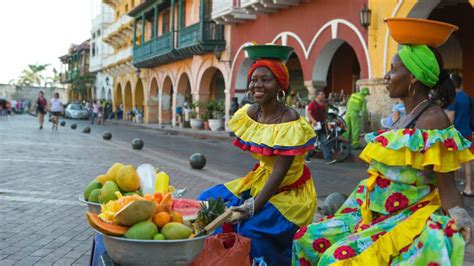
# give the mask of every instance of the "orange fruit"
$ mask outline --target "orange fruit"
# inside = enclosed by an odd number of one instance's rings
[[[152,219],[153,223],[159,227],[163,227],[163,226],[171,221],[171,217],[170,216],[167,212],[160,212],[156,214],[155,214]]]
[[[171,218],[171,222],[185,223],[184,222],[183,215],[181,213],[177,212],[172,212],[170,216]]]
[[[157,214],[161,212],[167,212],[167,210],[166,206],[161,204],[158,204],[156,205],[155,214]]]

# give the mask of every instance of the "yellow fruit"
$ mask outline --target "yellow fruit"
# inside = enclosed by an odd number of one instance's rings
[[[97,176],[95,180],[101,184],[102,185],[103,185],[108,181],[114,181],[115,183],[115,179],[113,179],[106,175],[101,175]]]
[[[168,188],[168,191],[171,192],[175,192],[176,188],[175,190],[175,187],[170,185]]]
[[[166,212],[160,212],[154,215],[152,220],[154,224],[161,228],[162,227],[171,221],[171,219],[170,215]]]
[[[171,218],[171,222],[185,223],[184,222],[184,220],[182,214],[178,212],[172,212],[170,216]]]
[[[169,178],[168,174],[164,172],[161,172],[156,175],[155,192],[159,192],[163,194],[165,194],[168,192],[169,182]]]
[[[135,191],[139,189],[140,187],[140,183],[138,175],[132,165],[128,165],[123,167],[118,171],[116,182],[119,187],[122,191],[129,192]]]
[[[124,165],[120,163],[115,163],[106,173],[108,180],[111,180],[116,181],[117,176],[119,171]]]

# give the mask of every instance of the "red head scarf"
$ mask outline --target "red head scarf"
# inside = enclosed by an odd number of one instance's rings
[[[285,64],[280,61],[272,59],[260,59],[262,60],[257,60],[250,68],[248,72],[248,80],[250,81],[253,73],[257,68],[262,67],[267,67],[272,73],[276,79],[281,88],[285,91],[287,91],[289,87],[289,73],[287,68]]]

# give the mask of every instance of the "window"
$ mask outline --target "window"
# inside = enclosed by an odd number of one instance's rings
[[[101,34],[100,28],[99,30],[98,29],[96,35],[98,38]]]
[[[125,6],[125,12],[127,13],[129,9],[129,5],[127,3]]]
[[[162,33],[164,34],[169,32],[170,30],[170,10],[168,9],[163,13],[162,22]]]
[[[134,7],[135,5],[135,1],[133,0],[131,0],[131,6]]]
[[[120,12],[118,10],[116,13],[116,18],[117,20],[120,16]]]
[[[95,57],[96,52],[96,48],[95,43],[92,43],[92,57]]]

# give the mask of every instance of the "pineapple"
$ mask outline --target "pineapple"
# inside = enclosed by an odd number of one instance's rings
[[[211,198],[208,201],[206,205],[203,201],[201,204],[200,210],[199,210],[197,218],[194,224],[195,230],[198,232],[224,212],[226,207],[225,203],[221,196],[220,195],[217,199]]]

